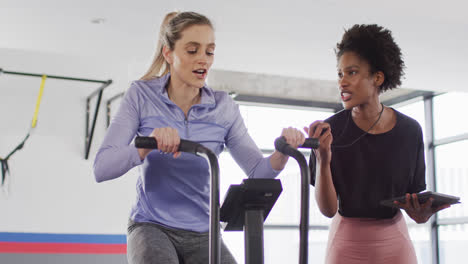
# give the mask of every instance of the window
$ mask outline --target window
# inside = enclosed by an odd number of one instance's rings
[[[462,117],[466,112],[464,104],[468,98],[468,94],[458,93],[447,93],[434,98],[434,130],[436,142],[444,142],[444,144],[435,146],[435,162],[436,170],[435,174],[436,178],[437,191],[440,192],[461,197],[461,204],[454,204],[449,208],[438,213],[439,237],[439,247],[440,263],[459,263],[464,256],[464,251],[468,242],[468,207],[464,203],[468,197],[468,166],[466,162],[466,150],[468,146],[468,141],[466,136],[468,133],[468,123]]]
[[[467,119],[465,115],[467,112],[465,104],[468,100],[468,93],[448,93],[434,97],[434,126],[435,139],[440,139],[448,137],[454,136],[465,133],[468,133],[468,122],[466,122]]]
[[[468,205],[464,202],[468,200],[468,165],[466,161],[466,154],[464,154],[468,148],[468,140],[467,140],[436,147],[436,167],[437,191],[447,194],[457,196],[461,198],[462,203],[453,205],[448,209],[444,210],[439,213],[439,218],[441,219],[463,217],[468,217]]]
[[[468,224],[460,224],[456,225],[439,226],[440,251],[440,263],[443,264],[460,263],[467,262],[462,260],[465,259],[468,242],[468,235],[467,237],[468,229]]]

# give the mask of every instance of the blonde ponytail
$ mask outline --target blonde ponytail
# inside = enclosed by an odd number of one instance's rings
[[[166,15],[161,24],[160,28],[158,41],[155,55],[152,64],[146,73],[140,78],[143,80],[147,80],[167,74],[169,71],[169,66],[165,59],[163,55],[163,46],[167,43],[164,43],[164,39],[165,32],[170,20],[176,16],[179,12],[171,12]]]

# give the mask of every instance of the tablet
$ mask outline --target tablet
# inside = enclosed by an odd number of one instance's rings
[[[439,207],[439,206],[447,204],[455,204],[460,203],[460,198],[458,197],[440,193],[429,191],[424,191],[426,192],[419,193],[417,194],[418,200],[420,204],[424,204],[428,199],[432,197],[434,199],[432,205],[433,208]],[[391,199],[381,201],[380,204],[384,206],[394,207],[399,208],[392,202],[397,201],[401,203],[406,203],[406,198],[405,196],[401,196],[399,197],[395,197]]]

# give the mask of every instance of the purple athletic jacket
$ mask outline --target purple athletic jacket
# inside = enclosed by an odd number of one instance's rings
[[[181,109],[169,99],[165,88],[170,78],[170,73],[165,76],[147,81],[139,80],[134,82],[124,96],[119,109],[112,121],[94,162],[94,173],[97,182],[114,179],[123,175],[132,168],[139,165],[139,177],[137,181],[137,200],[132,209],[130,218],[136,222],[152,222],[175,228],[206,233],[209,229],[209,165],[205,159],[185,152],[175,160],[171,154],[163,154],[153,150],[142,162],[134,145],[130,144],[136,135],[148,136],[155,127],[174,127],[182,139],[198,142],[209,148],[218,155],[227,147],[231,155],[250,178],[275,178],[279,172],[273,169],[268,158],[264,158],[261,152],[248,134],[237,105],[226,92],[215,91],[205,85],[201,90],[201,103],[191,107],[186,118]]]

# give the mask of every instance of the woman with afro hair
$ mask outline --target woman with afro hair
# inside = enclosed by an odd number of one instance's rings
[[[420,205],[415,195],[426,188],[425,177],[424,144],[420,125],[413,119],[381,103],[379,97],[383,92],[398,87],[404,74],[404,63],[400,49],[394,40],[390,31],[378,25],[354,25],[344,33],[341,41],[336,46],[337,67],[339,90],[344,109],[324,121],[315,121],[308,127],[304,128],[310,137],[319,138],[320,147],[311,158],[311,164],[315,163],[315,154],[319,167],[317,175],[312,171],[312,183],[315,187],[315,198],[322,214],[333,219],[330,229],[326,258],[326,263],[333,264],[343,263],[350,264],[358,263],[401,264],[417,263],[416,256],[401,209],[405,211],[416,223],[425,223],[434,213],[449,206],[445,205],[432,209],[432,200]],[[395,202],[395,208],[381,206],[380,201],[406,195],[406,203]]]

